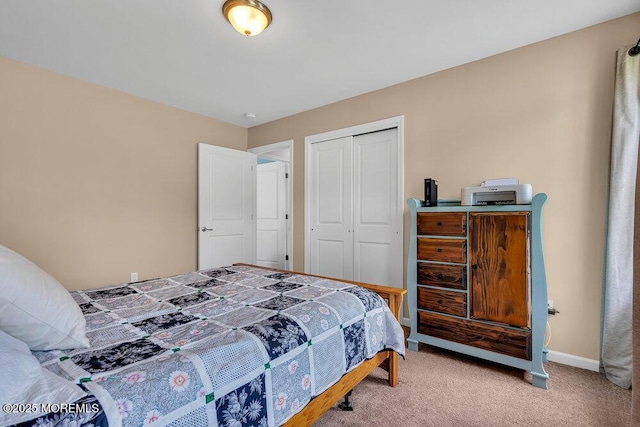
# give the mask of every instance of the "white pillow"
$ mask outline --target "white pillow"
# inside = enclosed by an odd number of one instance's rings
[[[31,350],[45,350],[83,348],[89,347],[89,342],[86,336],[86,321],[80,308],[65,288],[56,280],[20,254],[0,245],[0,329],[27,344]]]
[[[11,425],[27,421],[43,415],[40,411],[41,404],[64,403],[71,403],[86,395],[81,388],[69,381],[64,379],[41,367],[37,360],[31,353],[26,344],[0,330],[0,372],[6,373],[6,378],[0,382],[0,403],[9,404],[8,408],[3,407],[0,425]],[[17,406],[15,411],[11,411],[11,405],[20,405],[18,404],[28,405],[20,410]]]

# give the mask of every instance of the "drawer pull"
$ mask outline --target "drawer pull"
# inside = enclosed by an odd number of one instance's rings
[[[437,278],[443,280],[445,277],[443,273],[438,273],[437,276]]]
[[[442,222],[437,222],[437,226],[442,226]]]
[[[441,248],[437,248],[437,252],[442,252],[442,249]]]

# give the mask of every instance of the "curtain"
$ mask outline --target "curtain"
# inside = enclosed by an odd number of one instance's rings
[[[632,391],[632,413],[631,426],[640,426],[640,388],[638,385],[640,382],[640,174],[637,174],[636,181],[635,212],[639,213],[635,216],[634,227],[634,247],[633,266],[634,270],[633,281],[633,303],[632,336],[632,350],[636,357],[633,357],[632,372],[632,384],[636,384]]]
[[[635,216],[634,225],[634,245],[633,266],[634,270],[633,279],[633,303],[632,336],[632,350],[636,357],[633,357],[632,372],[632,384],[637,384],[632,390],[632,413],[631,426],[640,426],[640,386],[636,386],[640,384],[640,174],[637,174],[636,181],[635,210],[639,214]]]
[[[640,137],[640,55],[630,56],[628,47],[618,50],[616,72],[612,140],[609,196],[605,260],[605,273],[603,291],[602,340],[601,349],[601,366],[609,380],[621,387],[626,388],[631,387],[632,365],[632,326],[633,258],[634,220],[636,172],[638,159],[638,148]]]

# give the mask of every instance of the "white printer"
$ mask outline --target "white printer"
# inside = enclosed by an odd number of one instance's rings
[[[481,186],[473,187],[463,187],[461,190],[461,205],[473,206],[494,205],[503,205],[530,204],[533,196],[531,184],[519,184],[518,180],[514,178],[507,178],[505,179],[496,179],[484,181]]]

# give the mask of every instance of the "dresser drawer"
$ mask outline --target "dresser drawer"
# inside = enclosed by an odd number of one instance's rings
[[[420,311],[418,315],[418,331],[423,334],[491,351],[497,352],[522,359],[531,360],[531,331],[522,329],[510,329],[496,325],[488,324],[431,313]]]
[[[418,238],[417,251],[417,259],[422,260],[437,261],[459,263],[466,263],[466,240],[452,239],[424,238]]]
[[[454,289],[467,290],[467,282],[466,265],[460,265],[438,264],[419,262],[417,265],[417,283],[425,285],[430,285]]]
[[[432,235],[455,236],[465,236],[467,228],[467,217],[465,212],[421,212],[417,214],[417,235]]]
[[[467,317],[467,296],[465,292],[459,292],[427,288],[423,287],[418,287],[418,308],[421,309],[439,312],[463,317]]]

